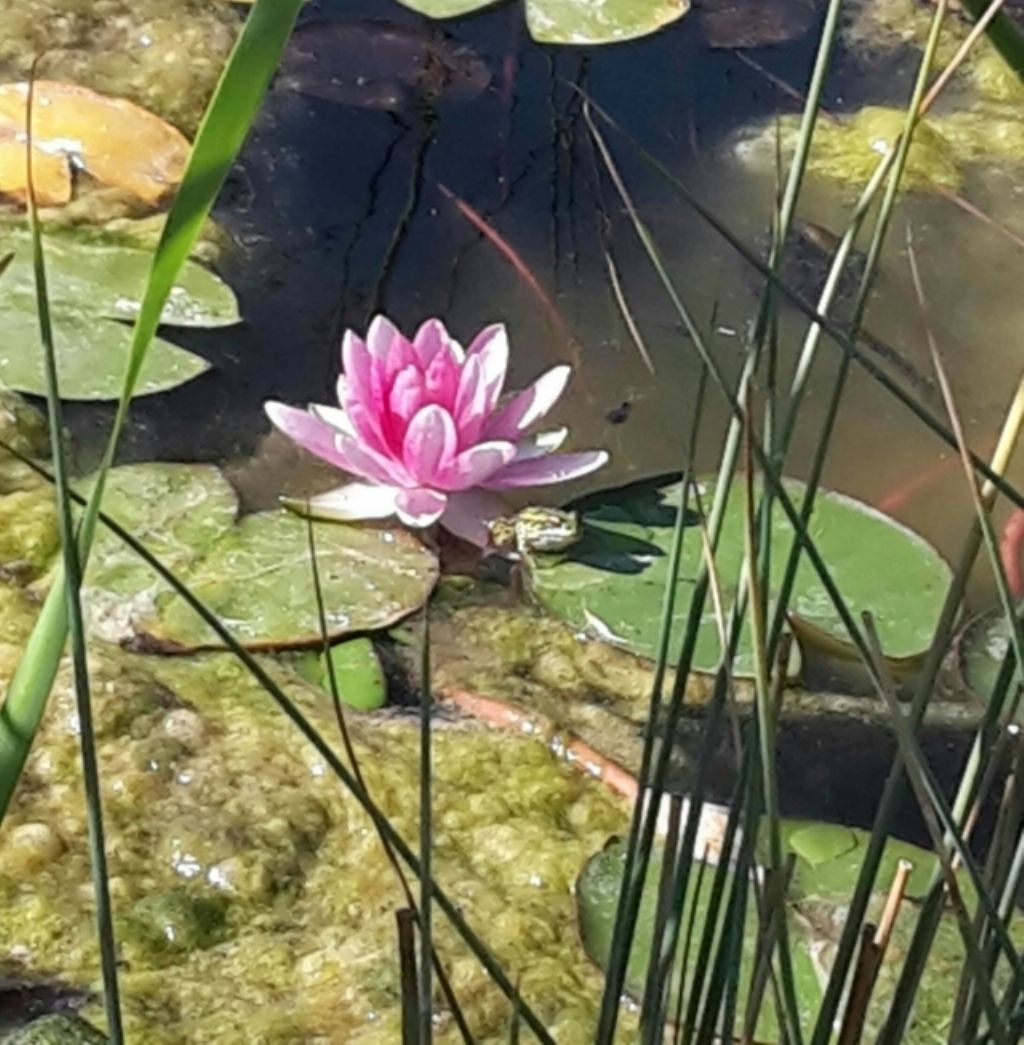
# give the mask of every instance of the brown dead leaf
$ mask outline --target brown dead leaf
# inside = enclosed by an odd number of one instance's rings
[[[181,178],[189,150],[189,142],[179,131],[150,112],[124,99],[108,96],[77,85],[50,81],[38,81],[35,85],[33,140],[39,152],[74,157],[98,182],[127,190],[153,206],[175,189]],[[0,85],[0,139],[25,134],[28,84],[20,82]]]
[[[33,179],[37,204],[41,206],[58,206],[70,202],[72,191],[70,164],[67,156],[62,153],[45,152],[33,149]],[[28,196],[27,142],[11,137],[0,137],[0,197],[12,199],[24,203]]]

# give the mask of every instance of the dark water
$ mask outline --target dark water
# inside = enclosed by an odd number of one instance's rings
[[[221,273],[238,290],[245,323],[236,329],[182,335],[181,343],[212,361],[213,371],[178,391],[137,401],[124,445],[124,458],[230,460],[249,504],[270,504],[282,486],[323,485],[324,479],[267,433],[263,400],[327,401],[338,370],[340,333],[383,310],[407,329],[436,314],[463,340],[488,321],[506,321],[513,340],[512,387],[521,385],[558,360],[572,362],[577,372],[557,418],[570,425],[574,446],[606,446],[614,461],[590,487],[677,468],[694,407],[699,365],[605,172],[582,115],[583,90],[694,190],[748,243],[763,242],[773,203],[775,174],[742,163],[731,143],[738,128],[800,106],[730,51],[710,49],[693,14],[652,38],[606,48],[543,47],[529,40],[519,5],[507,4],[442,26],[452,43],[471,48],[490,69],[490,83],[480,95],[394,112],[333,104],[280,90],[272,92],[215,212],[239,246]],[[1020,339],[1010,344],[1022,258],[1018,250],[942,201],[913,197],[901,206],[868,323],[919,369],[928,369],[927,352],[903,254],[903,228],[912,224],[942,342],[975,446],[987,450],[1021,367]],[[957,469],[943,462],[943,448],[895,401],[855,371],[838,425],[828,484],[892,511],[951,552],[970,510]],[[754,285],[740,260],[623,141],[606,132],[631,192],[663,250],[680,289],[728,375],[739,372],[743,332],[755,308]],[[890,61],[872,70],[840,52],[825,102],[832,111],[903,97],[909,64]],[[826,338],[788,469],[799,475],[815,447],[838,354]],[[745,52],[775,75],[799,87],[807,81],[816,43],[818,20],[795,42]],[[501,253],[472,226],[441,189],[445,186],[484,216],[527,264],[558,309],[555,321]],[[437,27],[395,4],[326,2],[307,7],[302,20],[378,18],[436,34]],[[833,189],[811,184],[800,213],[842,231],[849,206]],[[610,253],[650,354],[653,375],[630,336],[607,272]],[[721,398],[710,394],[700,460],[713,466],[727,418]],[[104,408],[76,407],[70,417],[85,446],[95,445],[110,416]],[[805,325],[784,312],[780,356],[784,375],[799,351]],[[974,186],[975,200],[990,206],[1008,197],[999,184]],[[560,499],[582,491],[553,490]]]

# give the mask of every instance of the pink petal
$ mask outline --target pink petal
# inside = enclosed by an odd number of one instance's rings
[[[344,410],[340,408],[327,406],[322,404],[310,404],[309,411],[318,419],[323,421],[347,435],[355,435],[356,433],[351,421]]]
[[[604,451],[588,451],[533,458],[511,463],[484,484],[488,489],[507,489],[552,484],[578,478],[593,472],[608,462],[608,454]]]
[[[331,490],[308,499],[285,499],[286,504],[303,515],[308,514],[314,518],[338,521],[350,521],[385,518],[395,514],[398,490],[394,487],[376,484],[353,482]]]
[[[419,483],[432,483],[438,473],[450,467],[456,451],[457,442],[454,422],[449,412],[434,403],[424,407],[414,416],[405,433],[402,455],[405,466],[410,476]]]
[[[455,358],[450,348],[446,346],[435,355],[426,369],[423,377],[427,401],[441,405],[449,411],[453,410],[459,386],[461,374],[461,365]]]
[[[452,341],[443,323],[437,319],[429,319],[422,324],[415,334],[412,344],[419,366],[425,370],[437,354],[443,349],[449,347]]]
[[[458,454],[450,467],[438,475],[437,484],[442,488],[448,490],[466,490],[480,485],[515,458],[516,448],[513,443],[498,441],[477,444]]]
[[[367,331],[366,340],[366,347],[370,355],[374,360],[383,361],[388,357],[394,344],[404,340],[401,334],[391,321],[382,315],[378,315],[371,322]]]
[[[410,365],[399,372],[396,376],[389,395],[389,408],[391,415],[403,432],[411,419],[425,403],[426,399],[422,374],[415,365]]]
[[[509,360],[509,343],[506,329],[503,324],[493,324],[480,331],[467,350],[467,359],[478,358],[481,365],[484,385],[486,389],[484,408],[487,413],[491,412],[496,405],[505,381]]]
[[[442,493],[426,488],[421,487],[398,491],[396,499],[396,510],[401,521],[410,527],[419,528],[430,526],[440,518],[447,505],[447,497]]]
[[[402,463],[388,455],[379,453],[356,438],[335,433],[335,451],[340,459],[347,463],[340,465],[345,470],[377,483],[388,485],[406,486],[410,484],[410,477]]]
[[[520,439],[516,445],[515,462],[543,457],[556,451],[562,446],[568,434],[568,428],[563,427],[538,434]]]
[[[342,359],[344,371],[344,390],[339,381],[339,404],[346,408],[353,401],[370,403],[372,399],[371,360],[365,343],[351,330],[345,332],[342,343]]]
[[[416,366],[417,361],[415,352],[412,343],[405,337],[400,335],[391,343],[384,361],[384,376],[386,383],[391,384],[399,372],[410,366]]]
[[[485,408],[487,389],[484,383],[481,362],[477,357],[470,357],[463,366],[453,408],[453,414],[459,438],[459,445],[464,448],[478,442],[488,412]]]
[[[336,448],[335,441],[338,433],[334,427],[307,412],[276,401],[268,401],[264,407],[266,414],[276,427],[305,450],[327,461],[336,467],[347,470],[347,462]]]
[[[559,365],[545,373],[526,389],[511,397],[497,412],[486,425],[484,431],[484,437],[515,440],[548,412],[564,391],[571,372],[571,366]]]
[[[505,508],[500,499],[494,495],[480,490],[466,490],[451,495],[440,521],[443,527],[456,536],[480,547],[484,547],[489,543],[490,537],[488,523],[504,514]]]

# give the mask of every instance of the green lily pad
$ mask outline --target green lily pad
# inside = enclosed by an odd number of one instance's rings
[[[112,320],[69,313],[53,315],[55,345],[61,398],[69,400],[110,400],[120,397],[132,336],[130,327]],[[0,385],[42,397],[48,393],[37,317],[33,312],[0,308]],[[156,337],[151,345],[139,377],[136,395],[154,394],[183,384],[209,369],[209,365],[203,358]]]
[[[45,237],[50,306],[53,318],[62,398],[73,400],[101,400],[119,398],[131,336],[130,327],[115,320],[132,320],[137,315],[152,258],[152,252],[63,234]],[[38,329],[30,245],[26,236],[5,231],[1,246],[15,255],[0,284],[0,385],[40,396],[47,392]],[[240,322],[235,294],[216,275],[190,260],[183,268],[162,315],[163,324],[184,327],[220,327]],[[162,339],[153,340],[135,395],[154,394],[187,382],[210,368],[205,360]]]
[[[237,495],[222,473],[215,466],[166,463],[148,463],[117,467],[108,474],[102,510],[136,537],[169,568],[180,573],[219,538],[232,529],[238,512]],[[102,524],[98,531],[87,570],[83,593],[92,632],[114,642],[132,636],[139,620],[154,613],[157,597],[171,590],[153,570]],[[91,491],[92,480],[82,484],[84,493]]]
[[[590,0],[525,0],[527,24],[532,38],[541,43],[579,45],[607,44],[633,39],[653,33],[678,19],[689,10],[689,0],[604,0],[600,4]],[[496,0],[400,0],[403,5],[433,18],[448,18],[466,14],[492,5]]]
[[[785,849],[795,851],[798,857],[788,896],[789,921],[798,1005],[802,1023],[808,1028],[816,1013],[822,991],[813,955],[834,942],[821,927],[841,928],[843,911],[853,892],[870,837],[867,832],[838,825],[785,819],[780,823]],[[583,945],[590,958],[603,969],[607,965],[625,857],[625,843],[618,840],[587,861],[576,885],[577,912]],[[661,850],[655,847],[646,878],[636,930],[626,974],[626,991],[635,998],[640,998],[647,971],[662,861]],[[880,897],[887,890],[900,859],[909,860],[915,867],[909,878],[907,895],[913,898],[923,895],[934,865],[934,856],[927,851],[895,839],[888,839],[876,882]],[[759,927],[752,893],[745,924],[739,997],[744,998],[754,965]],[[698,897],[694,932],[698,941],[708,914],[708,904],[714,868],[707,867]],[[760,1041],[779,1041],[776,1017],[769,1002],[762,1009],[756,1035]],[[673,978],[673,999],[679,990],[680,975],[678,965]],[[698,867],[691,868],[689,895],[693,895]],[[763,833],[757,844],[763,851],[766,840]],[[732,874],[728,875],[727,890],[732,886]],[[689,908],[684,911],[684,925],[689,916]],[[804,916],[815,911],[818,917]]]
[[[606,969],[610,953],[617,901],[622,880],[625,857],[625,842],[615,842],[589,860],[578,878],[575,890],[579,928],[584,950],[599,967]],[[625,990],[637,1001],[642,997],[654,929],[659,880],[662,872],[661,850],[655,849],[650,859],[626,973]],[[794,969],[801,1020],[806,1025],[810,1023],[819,1003],[821,990],[809,947],[793,946]],[[752,893],[749,897],[742,950],[739,998],[744,998],[749,988],[757,951],[758,922]],[[715,869],[706,867],[697,897],[693,949],[697,947],[706,921]],[[770,1003],[763,1006],[757,1026],[758,1041],[779,1041],[779,1027]],[[681,984],[681,960],[677,959],[672,978],[669,1011],[674,1011]],[[695,862],[690,873],[688,896],[692,898],[700,866]],[[692,954],[683,988],[688,990],[695,969]],[[731,888],[733,875],[727,875],[726,896]],[[690,914],[688,905],[684,912],[684,927]],[[680,944],[678,955],[684,950]]]
[[[211,546],[205,556],[184,572],[183,579],[200,599],[229,625],[238,641],[252,648],[294,648],[321,642],[308,544],[307,522],[282,509],[249,515]],[[389,626],[420,607],[427,599],[438,575],[436,558],[406,531],[329,523],[313,523],[329,635],[332,639]],[[156,616],[141,627],[153,643],[169,652],[222,647],[217,638],[179,595],[159,600]]]
[[[993,693],[1002,663],[1010,644],[1010,627],[1002,610],[995,609],[982,614],[969,623],[963,633],[960,646],[960,669],[966,683],[973,693],[987,702]],[[1015,674],[1017,684],[1021,681],[1021,670],[1018,664]],[[1024,719],[1024,709],[1018,715],[1018,719]]]
[[[531,580],[534,594],[548,610],[642,656],[653,657],[656,652],[680,484],[653,482],[635,484],[588,498],[579,505],[583,524],[583,538],[562,557],[536,557]],[[837,493],[819,491],[809,530],[855,620],[864,609],[874,614],[885,654],[897,661],[910,662],[928,647],[950,578],[950,570],[938,553],[919,536],[867,506]],[[803,641],[829,647],[829,653],[852,658],[844,628],[806,555],[801,559],[790,607]],[[744,496],[739,484],[732,485],[716,559],[727,614],[734,600],[744,554]],[[672,648],[679,642],[704,558],[696,514],[688,522],[677,586]],[[720,660],[719,628],[711,598],[707,599],[693,663],[697,671],[713,671]],[[780,584],[793,533],[785,514],[776,506],[772,526],[772,586]],[[749,636],[744,635],[734,667],[736,674],[750,676],[754,669]],[[798,507],[806,487],[796,480],[785,480],[786,491]],[[714,479],[701,482],[703,505],[710,505],[714,490]]]

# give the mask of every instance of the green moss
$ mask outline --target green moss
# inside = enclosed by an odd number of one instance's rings
[[[404,900],[370,823],[325,767],[231,657],[145,659],[96,645],[92,665],[114,904],[127,929],[122,985],[128,1039],[149,1042],[342,1040],[365,1044],[399,1039],[393,912]],[[624,808],[594,783],[559,763],[542,743],[485,731],[440,729],[435,736],[435,868],[438,878],[507,968],[522,973],[522,991],[562,1041],[586,1040],[592,1033],[602,982],[575,941],[572,883],[587,856],[625,826]],[[87,834],[80,794],[71,674],[64,668],[11,813],[0,831],[0,848],[21,825],[47,824],[58,830],[64,847],[29,878],[0,871],[0,937],[20,949],[27,971],[59,972],[69,983],[92,984],[99,973],[91,910]],[[416,838],[418,737],[416,723],[353,717],[350,723],[367,787],[404,837]],[[438,941],[478,1041],[506,1041],[509,1006],[441,918]],[[322,695],[273,658],[263,661],[329,739],[338,734]],[[154,772],[143,764],[148,745],[167,737],[180,741],[170,771]],[[225,904],[219,927],[190,905],[195,898]],[[443,1016],[436,1039],[445,1044],[459,1037]],[[166,929],[191,944],[168,954]]]
[[[57,1014],[51,1014],[35,1020],[27,1027],[4,1038],[5,1045],[106,1045],[108,1040],[106,1036],[89,1023],[77,1016]]]
[[[49,486],[39,486],[32,489],[14,491],[0,497],[0,568],[16,572],[28,580],[42,571],[56,554],[59,548],[59,530],[53,492]]]
[[[5,27],[0,42],[0,67],[6,66],[9,77],[26,77],[37,54],[45,56],[36,73],[41,78],[71,81],[105,93],[125,97],[165,118],[188,134],[193,134],[237,33],[240,16],[230,5],[201,0],[0,0],[0,23]]]

